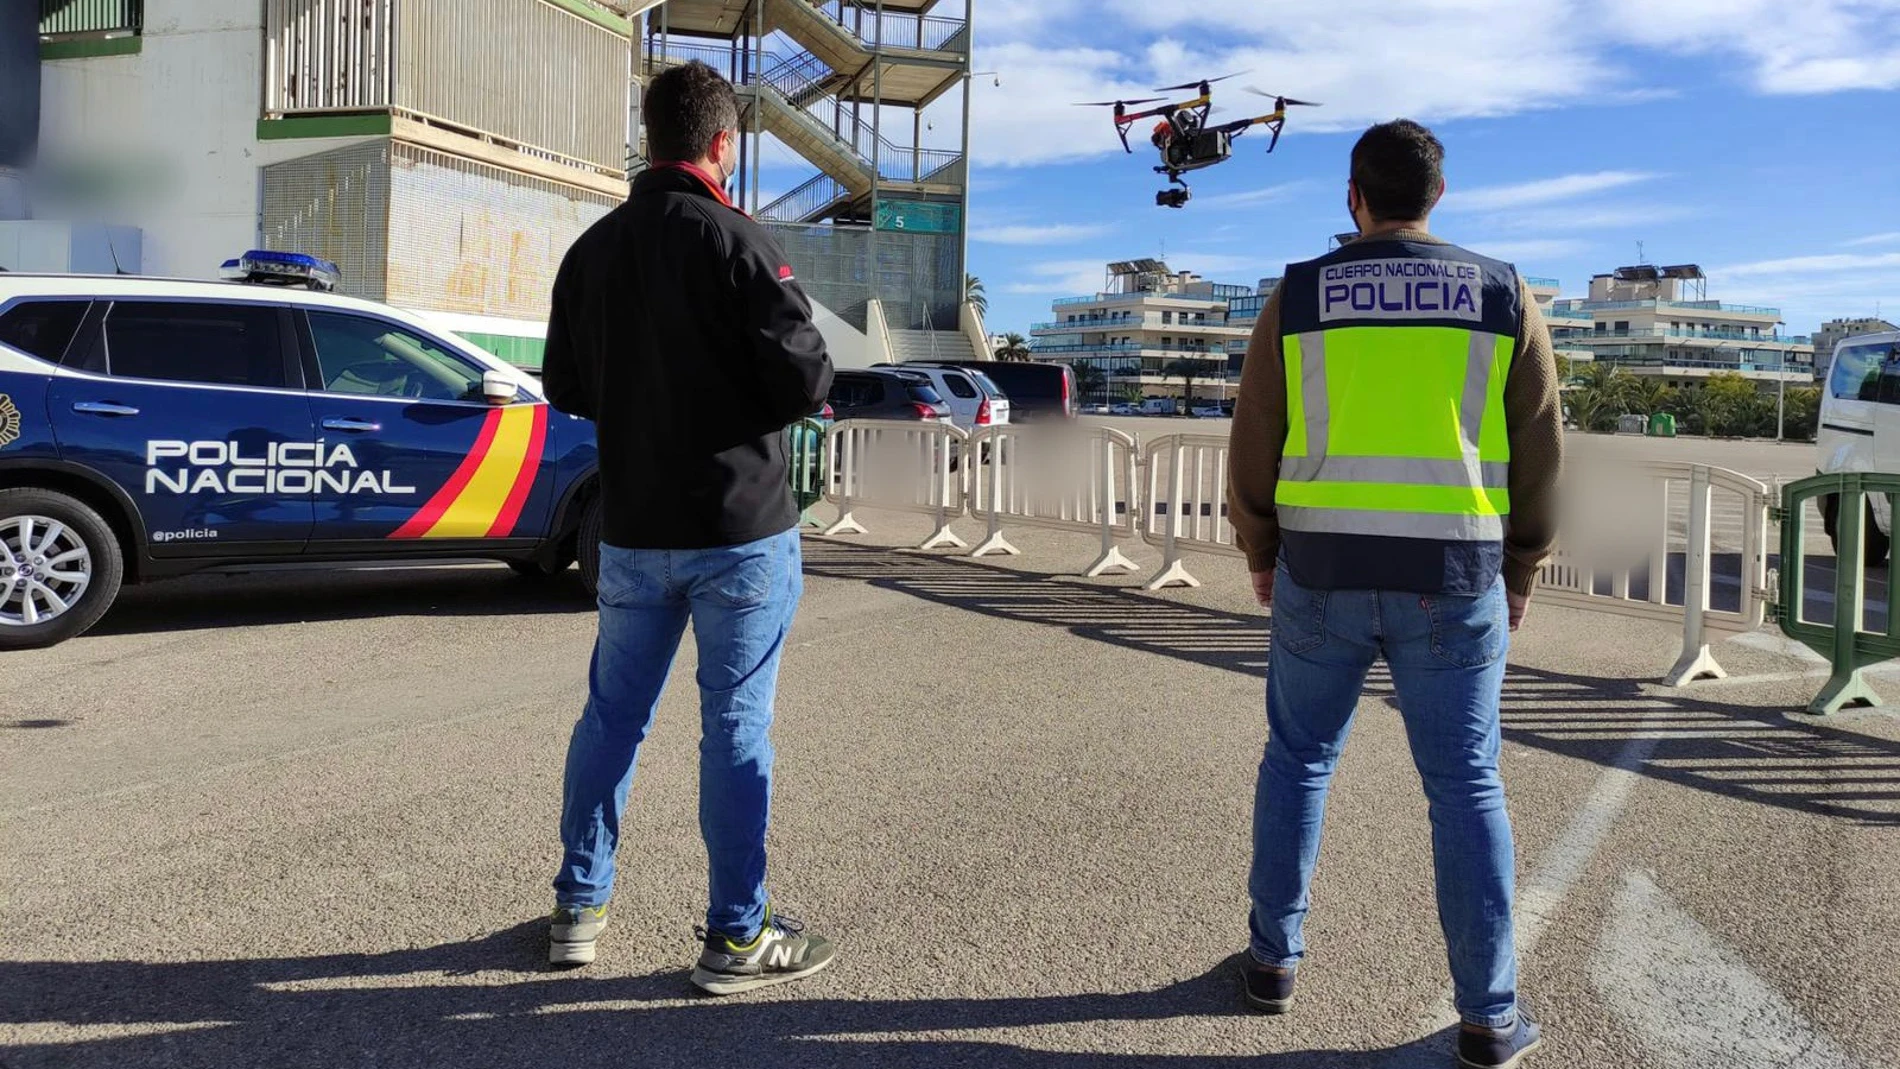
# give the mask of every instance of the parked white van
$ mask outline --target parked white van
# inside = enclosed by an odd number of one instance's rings
[[[1822,474],[1868,472],[1900,472],[1900,331],[1846,338],[1836,346],[1822,399],[1817,436],[1817,470]],[[1884,496],[1869,495],[1866,506],[1873,522],[1864,533],[1866,563],[1875,566],[1886,563],[1893,527],[1890,505]],[[1825,529],[1835,539],[1837,502],[1831,495],[1821,501]]]

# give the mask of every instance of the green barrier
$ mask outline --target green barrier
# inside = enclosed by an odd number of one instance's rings
[[[1834,669],[1830,678],[1806,711],[1818,715],[1832,714],[1849,705],[1878,706],[1882,702],[1864,680],[1862,669],[1900,656],[1900,612],[1895,612],[1890,598],[1886,633],[1863,631],[1865,571],[1863,544],[1866,494],[1886,494],[1891,505],[1900,499],[1900,475],[1881,473],[1819,475],[1783,487],[1781,507],[1772,518],[1781,524],[1780,603],[1776,608],[1776,619],[1784,633],[1829,658]],[[1833,494],[1838,508],[1834,618],[1830,625],[1801,620],[1805,596],[1805,506]]]
[[[805,419],[787,428],[787,453],[791,486],[803,526],[822,527],[809,511],[823,498],[826,484],[825,473],[826,466],[825,443],[826,425],[818,420]]]

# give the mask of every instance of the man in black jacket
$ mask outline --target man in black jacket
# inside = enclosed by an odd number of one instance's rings
[[[586,708],[574,730],[567,758],[561,833],[566,853],[556,878],[549,959],[558,965],[592,962],[611,893],[619,825],[635,765],[687,621],[695,626],[702,719],[700,820],[710,864],[710,904],[694,983],[710,993],[729,994],[807,976],[830,964],[832,945],[771,906],[765,891],[765,845],[773,762],[769,731],[780,655],[802,587],[798,514],[791,497],[783,429],[821,406],[833,376],[825,345],[786,257],[769,233],[732,205],[724,190],[734,171],[738,144],[738,101],[729,82],[697,61],[656,76],[646,92],[644,114],[654,166],[635,180],[629,200],[590,228],[568,252],[555,282],[544,366],[546,392],[555,408],[596,421],[601,465],[599,625]]]

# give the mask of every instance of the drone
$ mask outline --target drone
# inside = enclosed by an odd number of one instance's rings
[[[1143,119],[1158,118],[1150,138],[1162,161],[1153,171],[1166,176],[1173,187],[1156,192],[1156,206],[1182,208],[1189,200],[1192,192],[1181,175],[1226,161],[1232,154],[1231,141],[1257,126],[1264,126],[1273,132],[1267,151],[1272,152],[1280,138],[1289,106],[1321,106],[1248,86],[1245,91],[1275,101],[1272,113],[1210,125],[1208,120],[1213,111],[1213,84],[1240,76],[1231,74],[1162,88],[1156,91],[1196,90],[1196,98],[1178,103],[1164,103],[1162,97],[1081,103],[1075,106],[1113,107],[1115,129],[1126,152],[1133,153],[1128,136],[1131,125]],[[1127,109],[1160,102],[1161,106],[1136,112]]]

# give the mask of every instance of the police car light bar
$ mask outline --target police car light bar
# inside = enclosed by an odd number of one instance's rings
[[[225,261],[221,266],[221,276],[229,280],[261,285],[303,286],[315,291],[332,292],[340,280],[340,271],[334,263],[310,255],[266,250],[250,250],[238,258]]]

